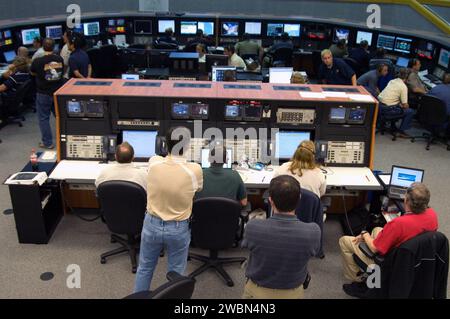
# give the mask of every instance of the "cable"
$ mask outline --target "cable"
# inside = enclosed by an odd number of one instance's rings
[[[348,214],[346,206],[345,198],[343,194],[342,196],[344,209],[345,217],[346,217],[347,225],[350,230],[351,235],[354,236],[354,234],[351,226],[349,221]]]
[[[102,217],[102,214],[100,214],[97,216],[91,219],[85,218],[80,215],[81,214],[76,213],[74,209],[68,205],[67,201],[65,197],[66,196],[62,196],[64,204],[70,211],[73,215],[82,220],[86,222],[94,222],[98,220]],[[62,182],[60,186],[62,189]]]

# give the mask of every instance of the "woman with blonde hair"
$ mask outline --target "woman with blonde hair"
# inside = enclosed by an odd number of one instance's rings
[[[290,162],[284,164],[275,171],[274,177],[282,175],[290,175],[298,180],[302,188],[310,191],[316,194],[319,198],[326,194],[326,180],[324,175],[316,162],[315,155],[315,144],[311,141],[303,141],[297,149]]]

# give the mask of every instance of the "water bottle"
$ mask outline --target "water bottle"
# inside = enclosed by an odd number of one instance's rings
[[[32,151],[30,157],[30,161],[33,171],[37,171],[38,169],[38,159],[35,149],[32,149]]]

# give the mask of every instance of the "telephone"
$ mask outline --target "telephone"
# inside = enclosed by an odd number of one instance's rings
[[[364,142],[336,141],[316,141],[316,159],[318,163],[325,164],[364,164],[365,146]]]
[[[116,153],[117,143],[117,137],[118,136],[114,135],[103,136],[103,156],[102,156],[104,161],[113,160],[114,154]]]
[[[326,161],[328,156],[328,141],[317,141],[316,144],[316,161],[321,164],[325,164]]]
[[[168,155],[168,151],[166,142],[166,138],[162,136],[157,136],[156,141],[155,153],[160,156],[164,157]]]

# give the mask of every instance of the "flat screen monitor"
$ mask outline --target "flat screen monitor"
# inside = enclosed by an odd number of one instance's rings
[[[281,131],[276,134],[276,139],[275,156],[277,159],[281,159],[286,160],[291,159],[299,146],[303,141],[311,140],[311,133],[303,131]]]
[[[183,35],[192,35],[196,34],[197,30],[197,22],[195,21],[181,21],[180,24],[180,33]]]
[[[207,120],[209,117],[209,105],[207,104],[202,103],[198,103],[196,104],[191,104],[190,109],[190,118],[195,119],[203,120]]]
[[[10,30],[6,30],[5,32],[4,30],[4,38],[7,39],[12,37],[11,31]]]
[[[221,35],[224,36],[238,36],[239,34],[239,22],[226,22],[222,23],[222,30]]]
[[[395,39],[395,38],[396,37],[387,35],[379,34],[377,44],[377,48],[383,48],[387,50],[392,50],[394,49]]]
[[[407,68],[408,66],[408,62],[409,64],[410,59],[403,57],[398,57],[396,64],[396,66],[403,68]]]
[[[17,55],[15,51],[13,50],[11,51],[7,51],[3,53],[5,60],[8,63],[12,63],[16,57]]]
[[[267,36],[275,37],[280,36],[284,31],[284,25],[281,23],[268,23],[267,26]]]
[[[141,34],[145,35],[152,34],[152,21],[150,20],[135,20],[134,27],[135,34]]]
[[[225,106],[225,119],[231,121],[241,121],[242,119],[242,109],[241,105],[231,104]]]
[[[100,32],[100,23],[98,22],[87,22],[89,23],[84,23],[83,28],[84,26],[84,35],[87,36],[97,36]]]
[[[162,34],[163,32],[164,34],[166,30],[170,28],[174,33],[175,31],[175,20],[159,20],[158,23],[158,33]]]
[[[346,40],[348,43],[348,39],[350,34],[350,30],[347,29],[337,28],[334,31],[334,42],[337,42],[341,40]]]
[[[216,66],[226,66],[228,65],[228,61],[229,59],[227,55],[209,54],[207,54],[206,57],[206,71],[209,72],[207,73],[212,72],[212,68]]]
[[[260,22],[245,22],[245,33],[252,35],[261,35],[261,31],[262,23]]]
[[[449,66],[450,56],[450,51],[446,50],[447,49],[442,48],[439,55],[438,64],[443,67],[446,68],[450,67]]]
[[[33,44],[34,39],[40,37],[41,37],[40,31],[39,28],[33,28],[35,29],[30,29],[22,30],[21,32],[23,45],[29,45]]]
[[[284,32],[288,34],[291,37],[300,37],[301,24],[284,24]]]
[[[125,80],[138,80],[140,79],[139,74],[122,74],[122,79]]]
[[[261,121],[262,115],[262,105],[260,104],[254,104],[250,103],[250,104],[245,105],[244,110],[244,121]]]
[[[347,123],[350,124],[364,124],[365,122],[367,112],[366,109],[358,107],[357,107],[349,110],[348,113]]]
[[[210,168],[211,166],[211,164],[209,160],[210,155],[210,151],[211,152],[209,148],[203,148],[202,151],[201,158],[202,162],[201,164],[203,169]],[[232,167],[232,149],[228,149],[226,150],[227,154],[227,163],[224,164],[224,168],[229,169],[233,168]]]
[[[236,80],[236,71],[237,71],[236,67],[228,66],[224,66],[218,67],[214,66],[213,68],[212,66],[212,81],[215,82],[222,82],[224,81],[231,82]],[[227,72],[231,73],[228,76]],[[234,75],[234,80],[233,78]]]
[[[69,117],[84,117],[84,110],[83,106],[80,101],[68,101],[66,107],[67,105],[67,113]]]
[[[411,50],[412,39],[403,38],[401,37],[397,37],[395,43],[394,51],[398,52],[405,53],[409,54]]]
[[[393,166],[392,171],[390,185],[399,187],[406,188],[410,187],[413,183],[418,182],[423,182],[424,170],[411,168],[401,167],[397,166]]]
[[[92,101],[87,101],[85,104],[85,108],[86,116],[91,117],[96,117],[100,118],[104,116],[104,103],[100,101],[90,100]]]
[[[63,34],[63,30],[61,25],[57,25],[53,26],[47,26],[46,29],[46,37],[51,38],[56,40],[61,39]]]
[[[279,68],[270,68],[270,83],[277,84],[290,84],[291,82],[293,72],[293,68],[285,67],[281,67]]]
[[[347,109],[343,107],[338,107],[336,108],[331,108],[329,118],[329,123],[335,123],[337,124],[342,123],[346,123],[346,121]]]
[[[125,19],[117,19],[116,22],[117,26],[121,27],[119,26],[125,26]]]
[[[356,40],[356,44],[360,44],[363,41],[367,41],[370,47],[372,43],[373,34],[372,32],[360,31],[358,31],[357,34]]]
[[[197,24],[197,30],[202,30],[204,35],[214,35],[214,22],[207,22],[199,21]]]
[[[116,20],[112,19],[108,20],[108,26],[111,27],[115,27],[116,25]]]
[[[445,72],[445,70],[439,67],[435,67],[433,71],[433,75],[437,77],[438,79],[443,80],[444,80]]]
[[[156,155],[156,141],[158,133],[157,131],[122,131],[122,138],[123,142],[128,142],[134,149],[136,159],[142,159],[146,160]]]
[[[186,120],[190,118],[190,105],[186,103],[175,103],[173,104],[172,105],[172,118],[175,119],[186,119]]]

